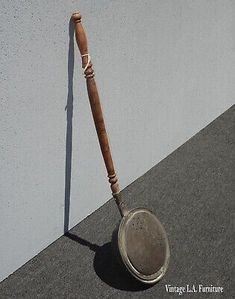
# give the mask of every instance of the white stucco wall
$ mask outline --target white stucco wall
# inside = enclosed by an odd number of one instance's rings
[[[6,277],[64,233],[64,216],[65,194],[68,202],[69,194],[71,127],[72,120],[71,192],[69,226],[72,227],[108,200],[111,196],[87,98],[85,83],[80,66],[80,58],[75,46],[73,86],[72,90],[73,60],[72,40],[69,47],[69,18],[73,11],[79,9],[83,16],[83,23],[87,31],[90,48],[113,154],[121,186],[125,187],[152,167],[232,105],[235,97],[234,84],[235,78],[234,38],[235,34],[234,17],[234,1],[187,0],[109,1],[70,1],[11,1],[1,0],[0,74],[1,78],[0,131],[0,281]],[[71,118],[71,104],[68,109],[68,128],[65,108],[68,98],[70,104],[73,96],[73,119]],[[67,133],[67,161],[66,165],[66,131]],[[67,187],[65,192],[65,176]]]

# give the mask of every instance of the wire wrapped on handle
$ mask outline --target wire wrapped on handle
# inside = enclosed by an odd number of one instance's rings
[[[87,53],[80,56],[83,57],[88,57],[87,63],[83,69],[84,71],[84,76],[87,69],[88,68],[90,63],[91,63],[91,58],[89,53]]]

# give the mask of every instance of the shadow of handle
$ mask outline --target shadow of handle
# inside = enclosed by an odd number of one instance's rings
[[[66,149],[65,172],[65,187],[64,210],[64,234],[69,230],[69,225],[70,203],[71,184],[71,180],[72,146],[72,134],[73,126],[72,128],[73,108],[73,85],[74,63],[74,26],[72,20],[70,20],[69,25],[69,38],[68,61],[68,82],[67,103],[65,109],[67,113],[67,117],[66,140]]]

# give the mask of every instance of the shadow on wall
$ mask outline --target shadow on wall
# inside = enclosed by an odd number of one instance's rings
[[[72,133],[73,103],[73,85],[74,63],[74,24],[70,18],[69,27],[69,39],[68,62],[68,85],[67,104],[65,108],[67,112],[67,119],[66,142],[66,150],[65,173],[65,189],[64,210],[64,233],[68,232],[69,226],[70,203],[71,183],[71,173],[72,151]]]
[[[129,291],[142,291],[146,289],[151,287],[150,285],[146,285],[142,284],[132,277],[122,264],[118,262],[118,257],[113,253],[117,250],[113,250],[111,241],[101,246],[99,246],[81,238],[74,234],[67,232],[65,236],[81,245],[86,246],[95,253],[93,264],[94,269],[98,277],[104,282],[110,286],[117,289]]]

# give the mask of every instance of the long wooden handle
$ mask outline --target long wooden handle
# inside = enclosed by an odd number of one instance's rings
[[[109,143],[104,121],[102,110],[101,106],[98,92],[94,77],[94,72],[92,66],[92,64],[89,60],[87,38],[84,29],[81,23],[81,16],[80,12],[75,12],[72,16],[75,26],[75,32],[77,44],[81,54],[82,58],[82,66],[84,70],[84,74],[86,79],[88,95],[97,133],[101,150],[105,164],[108,174],[109,181],[111,185],[111,189],[114,196],[119,193],[118,179],[116,175],[110,150]]]

